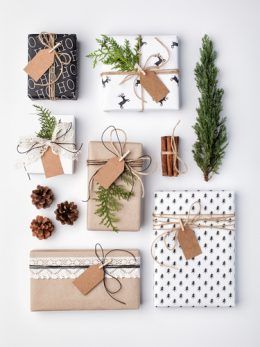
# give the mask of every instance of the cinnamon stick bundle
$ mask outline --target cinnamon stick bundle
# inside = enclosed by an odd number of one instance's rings
[[[170,136],[165,136],[161,137],[161,155],[162,171],[162,175],[165,176],[173,176],[175,177],[179,175],[179,162],[177,157],[179,146],[179,136],[174,136],[173,138],[176,148],[176,153],[172,147],[172,137]]]

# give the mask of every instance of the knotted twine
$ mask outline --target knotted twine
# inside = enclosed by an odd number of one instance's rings
[[[134,77],[133,85],[133,89],[136,96],[141,102],[141,112],[145,111],[144,110],[144,105],[147,101],[144,98],[144,89],[141,83],[141,96],[139,96],[136,90],[136,83],[141,74],[145,75],[145,71],[147,70],[155,72],[157,74],[179,74],[179,69],[162,69],[163,66],[169,62],[170,56],[170,52],[167,46],[158,38],[154,37],[155,40],[165,49],[167,54],[167,58],[163,60],[160,66],[148,66],[149,61],[154,57],[158,57],[159,53],[155,54],[151,54],[146,60],[144,65],[141,67],[141,55],[142,51],[140,46],[139,53],[139,64],[135,64],[135,70],[129,71],[110,71],[102,72],[100,76],[119,75],[127,75],[123,79],[119,84],[122,84]]]
[[[61,76],[63,72],[64,66],[70,64],[71,60],[71,56],[67,53],[62,53],[57,50],[57,49],[61,44],[61,42],[55,43],[57,35],[52,33],[47,33],[43,32],[38,35],[38,38],[41,44],[45,47],[50,49],[49,53],[53,52],[54,50],[54,62],[48,71],[48,82],[46,83],[35,83],[36,86],[43,86],[41,87],[47,86],[48,88],[48,95],[51,100],[55,100],[55,87],[56,83],[59,79]],[[56,64],[55,59],[58,61],[60,68],[58,75],[56,75],[55,66]]]
[[[125,170],[129,171],[131,175],[132,179],[132,184],[131,193],[134,185],[134,180],[137,179],[141,185],[142,197],[144,197],[144,186],[142,181],[141,176],[149,175],[149,172],[144,172],[149,168],[151,164],[152,158],[148,155],[143,155],[135,159],[128,159],[127,157],[130,152],[129,150],[125,151],[125,149],[127,142],[127,135],[125,131],[121,129],[116,128],[113,126],[108,126],[103,132],[101,137],[101,141],[104,147],[111,153],[115,156],[119,158],[119,160],[124,160]],[[92,187],[95,176],[104,164],[105,165],[109,159],[107,160],[87,160],[87,165],[92,165],[101,166],[101,167],[97,169],[90,179],[89,182],[89,194],[88,201],[91,197]],[[109,140],[110,147],[108,147],[104,140],[104,136],[109,129],[110,131],[109,135],[110,141]],[[113,140],[113,134],[115,133],[117,140],[117,147]],[[119,133],[121,133],[124,137],[123,143],[120,140]],[[148,162],[148,164],[143,168],[144,162]]]
[[[77,159],[83,145],[82,143],[79,149],[76,149],[76,144],[72,140],[73,135],[72,130],[72,123],[61,122],[59,121],[55,127],[51,139],[47,139],[36,136],[32,136],[26,137],[21,138],[17,146],[17,152],[20,154],[25,155],[22,160],[17,164],[21,164],[25,167],[40,159],[44,154],[48,148],[51,148],[53,153],[57,155],[61,155],[68,158],[68,159],[75,160]]]
[[[104,272],[105,275],[103,279],[103,283],[106,293],[114,300],[120,303],[125,305],[126,303],[114,297],[113,295],[118,293],[122,288],[123,287],[121,281],[117,278],[110,274],[106,269],[106,268],[110,266],[108,265],[110,262],[107,258],[111,253],[121,251],[119,252],[123,252],[127,253],[132,256],[135,261],[136,261],[136,259],[135,255],[131,252],[127,250],[117,249],[113,249],[109,251],[105,254],[101,244],[97,243],[95,246],[95,254],[98,259],[102,265]],[[117,290],[112,290],[108,288],[106,281],[106,275],[117,282],[118,286]],[[101,253],[101,255],[99,255],[99,250]]]
[[[172,265],[163,263],[158,260],[154,253],[155,244],[159,240],[163,241],[166,249],[173,252],[179,244],[178,240],[178,236],[180,229],[185,232],[185,226],[189,226],[191,228],[206,228],[231,231],[234,231],[235,225],[235,213],[227,214],[201,214],[201,204],[199,200],[193,203],[190,207],[188,214],[153,214],[153,229],[156,230],[159,228],[165,230],[165,231],[159,234],[153,241],[151,247],[151,253],[153,260],[161,266],[168,268],[178,269],[177,267]],[[167,238],[172,235],[174,243],[172,247],[167,242]],[[196,204],[199,208],[197,213],[193,214],[191,212]],[[166,229],[169,225],[170,229]]]

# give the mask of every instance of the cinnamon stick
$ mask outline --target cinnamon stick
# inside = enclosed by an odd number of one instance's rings
[[[161,158],[162,170],[162,174],[163,176],[167,176],[168,175],[167,164],[167,154],[165,153],[167,150],[167,138],[168,137],[165,136],[161,137]]]
[[[172,149],[171,136],[167,136],[166,138],[167,144],[167,152],[171,153],[169,154],[167,154],[167,170],[168,176],[173,176],[173,156]]]
[[[172,149],[172,137],[170,136],[164,136],[162,137],[161,138],[161,155],[162,171],[162,175],[165,176],[172,176],[177,177],[179,174],[179,170],[178,172],[179,167],[179,163],[178,159],[174,160],[174,156],[176,156],[178,152],[179,148],[179,136],[174,136],[174,141],[176,148],[176,154],[173,147]]]
[[[176,148],[176,153],[173,154],[173,176],[176,177],[179,175],[179,170],[178,172],[179,166],[179,162],[177,158],[176,157],[176,161],[174,157],[175,155],[175,158],[178,153],[179,147],[179,136],[174,136],[174,141]]]

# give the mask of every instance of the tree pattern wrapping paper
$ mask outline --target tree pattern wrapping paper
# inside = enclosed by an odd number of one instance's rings
[[[179,245],[172,251],[167,250],[163,239],[159,237],[154,246],[154,255],[160,263],[175,265],[177,268],[171,268],[160,265],[154,260],[154,305],[157,307],[166,307],[175,306],[179,307],[188,306],[195,307],[199,306],[206,307],[210,306],[217,307],[230,307],[235,305],[235,230],[214,229],[203,227],[194,229],[196,235],[203,253],[187,262]],[[156,191],[154,198],[154,214],[188,214],[191,205],[197,201],[200,200],[202,214],[235,214],[234,195],[234,191]],[[164,231],[159,226],[154,229],[154,239]],[[168,237],[166,241],[173,245],[173,238]]]
[[[76,100],[78,96],[78,49],[77,36],[74,34],[56,34],[56,43],[61,42],[62,44],[57,48],[57,52],[68,54],[70,57],[70,63],[63,66],[63,72],[58,80],[55,84],[55,99],[61,99]],[[45,85],[48,81],[48,69],[36,83],[29,75],[28,78],[28,94],[29,98],[34,100],[43,99],[49,99],[48,90],[48,86],[43,86],[37,85],[37,83]],[[43,49],[44,47],[38,38],[38,34],[28,34],[28,62],[37,54],[39,50]],[[60,70],[60,65],[56,58],[55,63],[56,74],[57,76]],[[62,58],[63,62],[66,59]]]
[[[104,111],[141,111],[141,100],[136,97],[134,89],[139,96],[141,96],[141,91],[140,80],[133,78],[121,84],[120,83],[126,75],[102,75],[100,86],[103,91],[103,107]],[[155,37],[158,37],[167,48],[169,52],[169,60],[166,64],[162,66],[162,69],[178,69],[178,38],[174,35],[157,36],[152,36],[142,36],[141,59],[140,64],[142,68],[150,55],[158,55],[149,60],[148,66],[159,66],[167,57],[167,51],[160,43],[155,40]],[[157,103],[153,101],[150,95],[144,90],[144,98],[146,102],[144,104],[144,110],[179,110],[179,75],[174,73],[170,74],[158,74],[158,76],[170,91],[166,98]],[[123,44],[125,39],[128,39],[132,48],[136,43],[136,36],[112,36],[119,44]],[[101,64],[101,72],[115,71],[108,65]]]

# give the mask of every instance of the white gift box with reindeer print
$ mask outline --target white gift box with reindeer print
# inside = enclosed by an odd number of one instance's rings
[[[154,68],[165,71],[157,74],[159,78],[164,84],[168,88],[169,92],[167,96],[158,102],[155,102],[145,89],[141,87],[140,80],[137,75],[134,75],[123,83],[121,83],[127,74],[116,73],[111,66],[102,64],[101,71],[102,72],[100,85],[103,93],[103,107],[104,111],[124,111],[169,110],[179,110],[179,87],[178,40],[175,35],[149,36],[144,35],[142,38],[140,64],[139,64],[142,69],[145,65]],[[119,44],[123,44],[125,39],[128,39],[132,48],[136,43],[137,34],[132,36],[112,36]],[[109,73],[113,71],[113,74]]]
[[[151,251],[154,259],[154,306],[159,307],[168,307],[172,306],[183,307],[230,307],[235,305],[235,206],[234,191],[156,191],[154,197],[154,208],[153,221],[154,237]],[[185,223],[192,229],[199,244],[201,253],[193,258],[187,259],[185,251],[180,245],[180,240],[177,233],[182,228],[180,224],[184,225],[184,233],[186,232]]]

